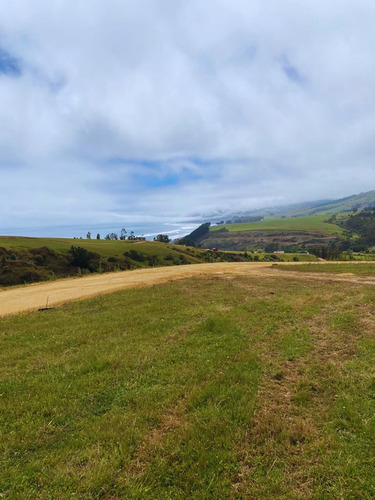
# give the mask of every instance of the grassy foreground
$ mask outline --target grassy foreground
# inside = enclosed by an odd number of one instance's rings
[[[350,274],[366,276],[375,276],[375,262],[365,262],[357,261],[359,262],[337,263],[313,263],[294,265],[284,265],[280,266],[274,265],[281,270],[301,272],[322,273],[347,274]]]
[[[37,312],[0,320],[0,446],[1,452],[0,495],[9,498],[157,499],[296,498],[373,498],[375,494],[374,444],[375,430],[375,353],[374,322],[375,288],[350,284],[307,282],[281,275],[277,277],[234,278],[227,276],[196,278],[151,288],[126,291],[72,304],[44,313]]]
[[[343,234],[343,229],[335,224],[325,222],[327,215],[315,215],[313,216],[285,218],[266,218],[262,221],[249,223],[229,224],[211,226],[209,231],[216,231],[222,229],[224,226],[229,232],[248,231],[259,231],[282,232],[291,232],[295,231],[300,232],[318,232],[329,235],[337,235],[339,236]]]

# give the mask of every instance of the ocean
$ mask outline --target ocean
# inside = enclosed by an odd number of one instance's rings
[[[101,239],[105,239],[106,234],[115,233],[119,236],[122,228],[125,227],[128,236],[132,230],[136,236],[143,236],[148,240],[152,240],[157,234],[167,234],[172,240],[187,235],[204,221],[183,221],[181,222],[144,223],[136,222],[132,224],[106,223],[99,224],[61,225],[52,226],[0,228],[0,235],[9,236],[43,237],[70,238],[85,238],[89,230],[91,233],[91,238],[96,238],[97,234],[100,234]]]

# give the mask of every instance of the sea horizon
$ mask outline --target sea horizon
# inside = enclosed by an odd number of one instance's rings
[[[132,224],[105,223],[98,224],[60,225],[48,226],[28,227],[0,228],[0,236],[11,236],[41,238],[74,238],[78,239],[87,237],[89,231],[91,234],[91,239],[96,239],[98,233],[101,239],[105,239],[106,234],[116,233],[119,238],[122,228],[126,228],[126,237],[128,237],[133,230],[135,236],[145,237],[147,240],[151,240],[159,234],[167,234],[171,240],[187,235],[203,222],[199,221],[182,221],[180,222],[163,222],[159,223],[147,222],[149,223],[136,222]]]

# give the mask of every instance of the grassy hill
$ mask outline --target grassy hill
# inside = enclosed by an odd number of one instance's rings
[[[156,242],[140,241],[83,240],[47,238],[0,237],[0,286],[8,286],[47,280],[96,272],[104,272],[133,269],[141,267],[177,265],[205,262],[211,258],[206,252],[195,249]]]
[[[178,259],[183,252],[188,262],[195,263],[202,261],[198,258],[199,252],[194,249],[190,249],[187,253],[185,249],[174,245],[151,241],[106,240],[86,239],[52,238],[37,238],[0,236],[0,246],[9,249],[29,249],[34,248],[47,247],[55,251],[67,254],[72,245],[82,247],[92,252],[99,254],[102,258],[115,257],[121,258],[126,251],[135,250],[142,253],[146,256],[155,255],[162,260],[168,255]]]
[[[153,266],[163,266],[193,264],[205,262],[237,261],[270,260],[272,256],[263,254],[255,256],[242,253],[226,252],[211,252],[197,248],[149,241],[69,239],[51,238],[0,237],[0,286],[10,286],[85,274],[93,272],[109,272]],[[280,260],[291,260],[296,257],[300,260],[309,260],[310,255],[284,255]],[[76,247],[75,252],[70,251],[72,246]]]
[[[278,277],[243,277],[217,276],[185,280],[151,288],[130,290],[67,305],[44,314],[38,312],[0,319],[0,492],[5,498],[198,499],[259,498],[375,498],[374,446],[375,413],[374,408],[375,352],[373,310],[375,291],[373,287],[286,277],[281,271]]]
[[[344,230],[335,223],[327,222],[328,217],[323,215],[316,215],[307,217],[267,217],[260,221],[217,225],[211,226],[206,234],[196,242],[199,246],[210,248],[214,247],[224,250],[231,250],[250,251],[263,249],[267,251],[280,250],[292,252],[299,252],[314,246],[326,245],[340,241],[345,236]]]
[[[351,212],[356,209],[361,210],[370,206],[375,206],[375,190],[374,190],[328,202],[325,202],[316,206],[308,207],[288,212],[288,215],[303,216],[318,214],[334,214]]]
[[[210,227],[210,231],[217,231],[225,227],[230,232],[253,231],[286,232],[318,232],[324,234],[341,236],[344,230],[335,224],[325,222],[328,218],[323,215],[314,215],[316,216],[288,218],[266,218],[263,220],[258,222],[235,224],[216,225]]]
[[[352,212],[354,208],[360,210],[370,206],[375,206],[375,190],[370,191],[346,197],[336,200],[320,200],[279,206],[267,207],[262,209],[252,210],[244,212],[235,212],[228,214],[221,214],[215,217],[227,220],[241,216],[256,216],[275,217],[288,216],[286,217],[299,216],[324,215],[329,214],[345,213]]]

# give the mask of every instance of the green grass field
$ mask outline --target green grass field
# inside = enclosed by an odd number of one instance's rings
[[[329,235],[337,235],[339,236],[343,234],[343,229],[336,225],[324,222],[328,217],[325,215],[318,215],[314,216],[289,218],[266,218],[262,221],[250,223],[231,224],[212,226],[210,227],[210,231],[216,231],[225,227],[230,232],[249,231],[289,232],[293,231],[304,232],[317,232]]]
[[[297,266],[289,265],[284,265],[276,267],[281,270],[300,272],[325,273],[345,274],[349,273],[350,274],[366,276],[375,276],[375,262],[359,262],[357,263],[350,262],[346,263],[321,263],[301,264]]]
[[[292,262],[294,258],[297,258],[299,261],[304,262],[314,262],[318,261],[317,257],[311,254],[303,253],[286,253],[282,254],[278,254],[278,257],[282,259],[283,261],[288,262]],[[269,256],[273,254],[258,253],[254,255],[258,255],[259,259],[263,260],[265,256]]]
[[[178,258],[185,249],[185,247],[177,247],[174,245],[151,241],[133,241],[84,239],[52,238],[37,238],[0,236],[0,246],[8,249],[27,248],[39,248],[45,246],[59,252],[67,253],[72,245],[83,247],[92,252],[97,253],[103,257],[122,257],[125,252],[133,249],[146,255],[156,255],[161,258],[165,257],[168,254]],[[187,259],[195,263],[201,261],[194,256],[195,250],[190,248],[191,255],[186,255]]]
[[[357,252],[359,253],[352,253],[352,258],[357,261],[375,261],[375,253],[363,253]]]
[[[201,277],[143,289],[130,290],[71,304],[45,313],[38,312],[0,319],[0,495],[5,498],[154,499],[267,499],[338,498],[369,499],[375,496],[374,446],[375,430],[374,391],[375,387],[374,288],[352,284],[310,282],[281,275],[277,277]]]

